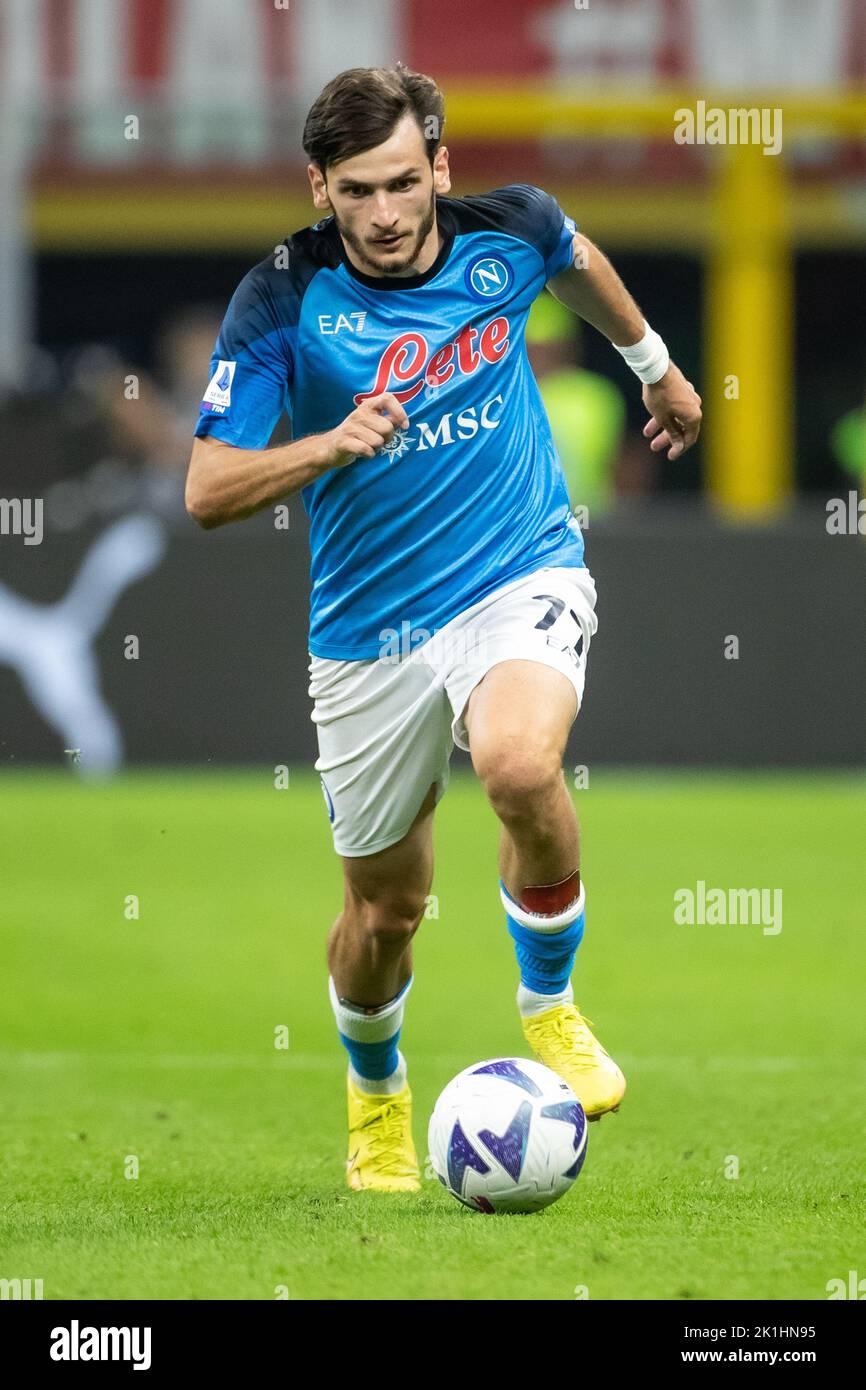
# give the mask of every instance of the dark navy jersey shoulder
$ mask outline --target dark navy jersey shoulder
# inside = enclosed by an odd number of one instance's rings
[[[538,250],[547,265],[558,250],[563,223],[563,213],[552,196],[536,186],[525,184],[515,184],[482,195],[470,195],[462,199],[443,199],[453,215],[459,233],[498,231],[524,241]]]
[[[253,267],[243,278],[232,297],[218,335],[211,363],[211,377],[202,400],[197,436],[212,436],[241,447],[258,448],[266,446],[279,416],[288,408],[297,350],[297,323],[305,282],[300,262],[291,274],[279,268],[282,247]],[[242,420],[231,408],[233,387],[239,368],[248,380],[256,380],[256,389],[247,395]]]

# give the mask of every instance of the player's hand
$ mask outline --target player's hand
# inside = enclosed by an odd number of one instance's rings
[[[358,458],[373,458],[379,453],[397,430],[408,426],[409,419],[403,407],[392,393],[384,392],[365,401],[338,426],[322,437],[326,453],[326,467],[340,467]]]
[[[668,458],[672,460],[677,458],[695,442],[699,434],[702,415],[701,398],[672,361],[665,375],[657,382],[650,385],[644,384],[642,394],[643,401],[651,416],[643,431],[644,436],[651,440],[650,448],[656,453],[668,448]]]

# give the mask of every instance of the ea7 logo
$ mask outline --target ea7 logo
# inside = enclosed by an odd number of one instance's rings
[[[325,335],[334,335],[346,330],[356,333],[361,333],[364,329],[367,313],[363,312],[354,312],[347,315],[342,312],[335,316],[331,315],[318,315],[319,332]]]

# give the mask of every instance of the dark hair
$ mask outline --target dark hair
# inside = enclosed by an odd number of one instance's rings
[[[398,63],[395,68],[354,68],[342,72],[328,83],[310,109],[304,126],[303,146],[308,158],[324,172],[328,167],[375,147],[388,139],[401,119],[408,113],[413,114],[425,139],[431,164],[441,143],[445,117],[443,94],[433,80]]]

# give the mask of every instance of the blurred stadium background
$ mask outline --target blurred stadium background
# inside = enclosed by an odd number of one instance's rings
[[[568,0],[65,0],[4,0],[0,7],[0,490],[6,520],[0,540],[0,765],[72,761],[63,749],[82,746],[79,774],[131,763],[310,762],[316,752],[306,693],[307,563],[303,506],[293,498],[289,530],[276,530],[271,515],[203,537],[183,513],[182,480],[217,323],[241,275],[287,234],[313,220],[299,138],[305,111],[325,80],[345,66],[402,60],[434,74],[445,88],[457,195],[522,180],[545,186],[606,251],[705,399],[701,444],[679,464],[651,456],[639,433],[645,415],[633,377],[596,332],[560,322],[547,295],[532,322],[532,346],[599,588],[600,629],[580,735],[581,762],[861,765],[866,757],[866,569],[856,510],[866,471],[866,9],[856,0]],[[677,144],[676,113],[697,106],[782,111],[781,152],[766,155],[760,144]],[[15,534],[16,506],[44,498],[43,543]],[[846,535],[827,528],[832,499],[846,503]]]

